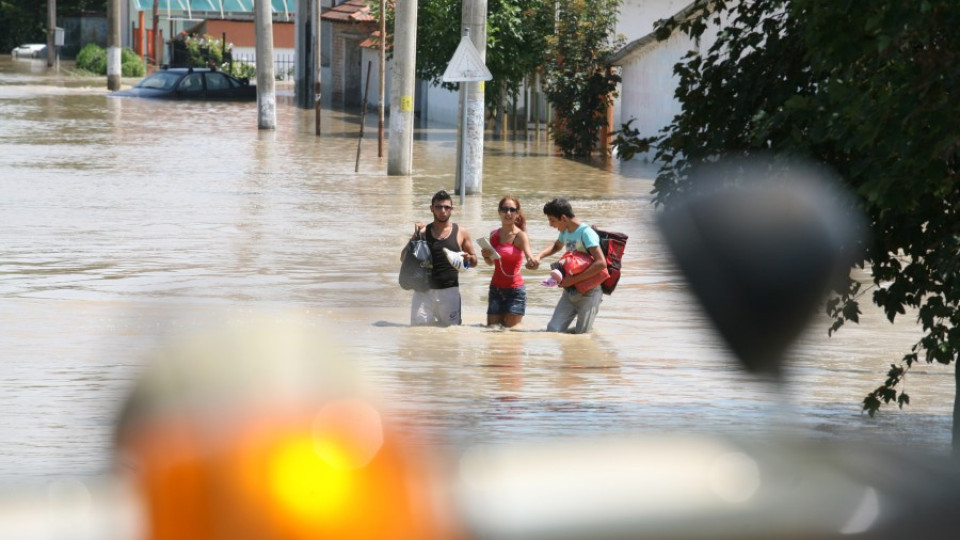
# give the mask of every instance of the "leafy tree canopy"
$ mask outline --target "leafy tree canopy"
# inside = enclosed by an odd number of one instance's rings
[[[607,124],[606,113],[611,104],[621,77],[612,71],[606,61],[622,44],[622,38],[614,36],[621,0],[558,0],[556,32],[547,38],[546,73],[544,88],[547,98],[555,109],[557,118],[551,127],[552,136],[563,153],[569,156],[590,156],[597,146],[598,137],[602,127]]]
[[[487,32],[485,62],[493,77],[491,84],[504,84],[506,92],[513,93],[519,89],[525,77],[534,72],[542,63],[545,46],[544,38],[553,31],[554,0],[487,0]],[[441,78],[461,38],[462,32],[461,0],[434,0],[418,4],[417,33],[417,77],[452,90],[458,88],[455,83],[442,83]],[[487,91],[486,96],[488,107],[496,106],[496,93]],[[387,15],[388,28],[392,28],[394,23],[394,11],[391,3]],[[372,10],[376,13],[379,9],[377,2],[372,2]]]
[[[35,0],[0,0],[0,51],[7,53],[14,47],[24,43],[46,43],[47,13],[47,2]],[[56,4],[58,16],[75,15],[89,12],[106,13],[107,0],[58,0]]]
[[[503,95],[516,95],[526,80],[538,71],[544,73],[544,91],[555,111],[557,120],[550,129],[562,153],[572,156],[588,156],[595,150],[599,132],[606,121],[606,114],[620,78],[606,65],[606,59],[622,42],[613,36],[621,0],[487,0],[486,64],[493,77],[485,94],[487,110],[500,109]],[[417,73],[419,77],[452,90],[457,85],[441,83],[441,78],[461,37],[461,0],[432,0],[418,5]],[[393,7],[387,13],[388,27],[393,25]],[[371,6],[375,13],[379,7]]]
[[[683,110],[658,137],[645,141],[656,148],[655,156],[662,164],[654,188],[656,203],[669,205],[673,196],[685,189],[690,168],[719,155],[748,155],[762,150],[807,156],[830,165],[846,182],[869,217],[872,235],[858,264],[868,266],[874,282],[865,289],[851,278],[826,305],[835,320],[831,333],[848,321],[856,322],[861,311],[858,302],[867,292],[891,321],[910,308],[916,311],[924,336],[889,370],[886,381],[863,399],[862,407],[872,415],[886,402],[910,403],[904,387],[906,371],[919,360],[944,364],[956,362],[960,344],[960,161],[960,4],[955,0],[876,0],[869,2],[849,0],[697,0],[699,11],[685,21],[660,21],[659,32],[663,37],[678,29],[697,38],[710,24],[721,24],[718,39],[703,56],[692,51],[673,69],[680,82],[675,94]],[[954,401],[954,449],[960,447],[960,402]]]

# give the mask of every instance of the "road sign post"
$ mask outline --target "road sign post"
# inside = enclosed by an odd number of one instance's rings
[[[467,145],[472,144],[468,139],[468,129],[470,114],[470,103],[468,99],[465,83],[486,81],[492,79],[492,75],[485,65],[483,59],[471,40],[469,34],[469,28],[464,28],[464,33],[458,46],[442,77],[443,82],[460,82],[460,124],[458,130],[458,167],[456,179],[456,188],[460,195],[460,205],[464,205],[466,189],[466,179],[468,175],[480,174],[480,156],[466,150]],[[482,150],[482,130],[480,130],[481,144]],[[482,124],[482,111],[480,120]]]

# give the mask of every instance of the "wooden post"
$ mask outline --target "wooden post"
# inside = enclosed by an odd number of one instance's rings
[[[380,0],[379,5],[380,12],[379,29],[379,93],[378,116],[378,157],[383,158],[384,129],[385,117],[385,101],[386,39],[386,4],[385,0]]]
[[[368,100],[368,96],[370,77],[370,73],[372,69],[372,61],[368,61],[367,73],[361,111],[359,133],[355,167],[355,172],[359,172],[359,164],[361,152],[361,148],[364,131],[365,117]]]
[[[137,45],[140,50],[140,58],[142,64],[146,65],[146,45],[147,41],[145,25],[145,14],[142,10],[138,12],[138,25],[139,37]]]
[[[159,24],[159,0],[154,0],[152,18],[152,24],[154,36],[154,62],[157,67],[161,66],[163,59],[163,49],[164,45]],[[224,42],[224,47],[226,46]]]
[[[270,0],[255,0],[257,91],[258,129],[276,129],[276,103],[273,49],[272,14],[272,6]]]

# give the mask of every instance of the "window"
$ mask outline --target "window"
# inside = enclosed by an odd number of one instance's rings
[[[212,72],[210,73],[206,73],[206,86],[208,90],[224,90],[230,88],[230,81],[224,74],[217,72]]]
[[[137,86],[143,88],[148,88],[166,90],[172,89],[175,85],[179,77],[176,73],[162,72],[157,72],[141,81]]]
[[[182,80],[178,88],[178,90],[186,92],[201,92],[203,89],[202,77],[200,73],[190,73]]]

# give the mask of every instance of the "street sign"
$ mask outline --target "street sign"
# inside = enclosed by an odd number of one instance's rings
[[[461,40],[450,62],[442,77],[443,82],[475,82],[491,80],[493,76],[486,67],[477,50],[468,36],[462,36]]]

